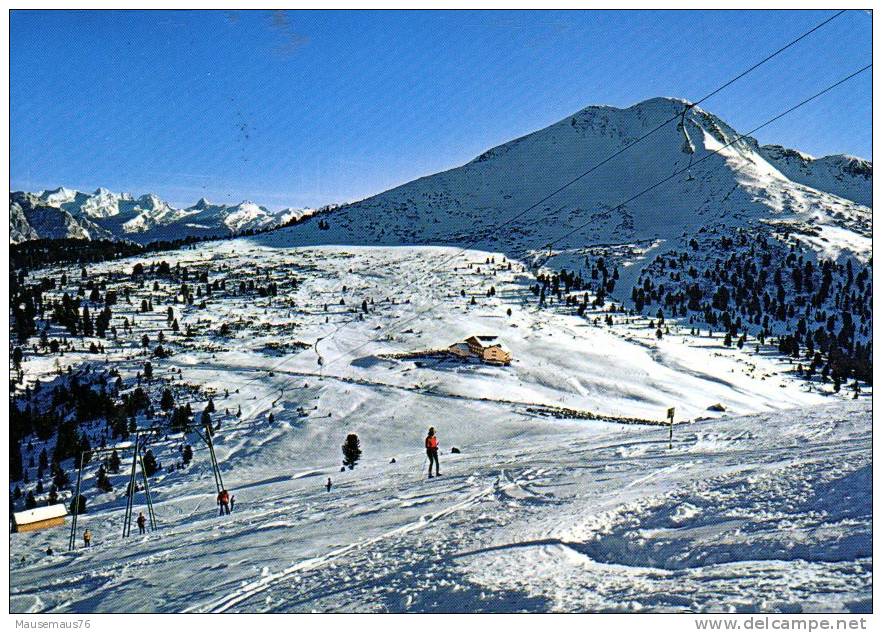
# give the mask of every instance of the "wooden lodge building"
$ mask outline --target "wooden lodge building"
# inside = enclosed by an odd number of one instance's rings
[[[65,504],[61,503],[47,506],[42,506],[31,509],[12,513],[12,532],[20,532],[35,531],[57,526],[64,525],[67,514],[67,508]]]
[[[498,336],[484,335],[482,336],[472,336],[468,338],[463,342],[453,344],[447,349],[451,354],[463,358],[474,358],[490,364],[507,365],[511,364],[511,354],[497,341]]]

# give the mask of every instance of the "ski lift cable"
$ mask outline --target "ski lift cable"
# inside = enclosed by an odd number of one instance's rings
[[[519,219],[540,205],[657,132],[679,118],[685,117],[685,113],[711,98],[825,26],[846,12],[848,9],[837,12],[779,48],[740,73],[723,83],[694,102],[689,103],[682,112],[679,112],[601,161],[564,184],[500,224],[488,228],[484,233],[498,231]],[[471,240],[453,254],[401,288],[401,292],[408,290],[431,274],[439,270],[464,253],[470,248],[480,243],[484,238],[482,236]],[[282,358],[277,364],[269,366],[268,371],[280,367],[288,362],[291,357]],[[333,336],[347,325],[357,321],[354,319],[337,327],[336,331],[322,338]],[[246,385],[260,379],[260,377],[254,377],[243,383]],[[323,363],[324,370],[331,363]]]
[[[780,119],[790,114],[871,68],[874,64],[870,63],[822,89],[755,127],[747,133],[739,135],[733,140],[699,159],[696,164],[704,161],[737,142]],[[396,324],[392,327],[384,330],[383,335],[387,335],[391,332],[399,331],[402,327],[411,323],[439,307],[441,303],[435,302],[424,310],[420,311]],[[667,177],[644,189],[612,209],[619,208],[638,198],[659,186],[671,180],[685,170],[680,170],[672,175]],[[346,357],[347,355],[359,350],[379,339],[372,337],[362,343],[350,349],[346,354],[342,354],[327,362],[324,367],[325,369]],[[553,245],[585,227],[586,223],[560,236],[549,244]],[[259,403],[272,395],[257,400],[255,408]]]
[[[864,72],[872,67],[872,62],[785,110],[744,134],[740,135],[733,140],[695,162],[697,164],[717,154],[724,149],[778,120],[788,115]],[[612,209],[619,208],[638,198],[659,186],[669,181],[685,170],[680,170],[673,175],[665,178],[646,188]],[[384,335],[412,322],[441,305],[440,303],[435,303],[426,309],[398,323],[392,328],[385,330]],[[585,223],[550,242],[553,245],[587,226],[590,223]],[[357,351],[377,339],[372,338],[349,350],[348,354]],[[339,355],[325,364],[325,368],[341,360],[346,355]]]
[[[559,187],[528,207],[517,213],[500,224],[486,228],[485,233],[491,234],[511,224],[550,199],[657,132],[679,118],[684,118],[686,113],[717,94],[798,43],[847,11],[841,10],[836,13],[768,55],[764,58],[703,96],[695,102],[688,103],[681,112],[674,115],[657,126],[613,153],[606,158]],[[423,277],[448,264],[470,248],[478,244],[483,240],[483,236],[474,238],[449,257],[425,273]],[[407,290],[415,284],[421,277],[404,286],[401,291]]]
[[[760,130],[834,89],[872,67],[871,63],[841,79],[775,116],[749,131],[740,135],[718,148],[708,153],[692,163],[693,167],[718,154],[725,149],[750,136]],[[613,211],[620,209],[626,205],[679,175],[688,171],[689,167],[675,171],[669,176],[652,184],[611,209]],[[582,224],[554,239],[550,244],[553,245],[581,230],[588,226],[591,222]]]
[[[676,114],[585,171],[502,223],[488,228],[484,231],[491,234],[507,226],[601,167],[674,121],[679,117],[685,119],[686,113],[717,94],[798,43],[847,11],[848,9],[839,11],[768,55],[748,68],[706,94],[696,101],[688,104],[681,113]],[[427,272],[428,274],[449,263],[469,249],[482,241],[483,237],[477,237],[468,242],[455,253]],[[418,279],[400,289],[406,290],[413,286]]]

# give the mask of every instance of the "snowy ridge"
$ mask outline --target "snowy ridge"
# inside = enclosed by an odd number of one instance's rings
[[[154,194],[145,194],[135,199],[130,193],[114,193],[102,187],[90,194],[61,187],[36,194],[14,193],[10,199],[10,243],[18,243],[34,239],[67,237],[85,239],[122,239],[143,243],[159,240],[173,240],[191,236],[232,236],[248,231],[264,230],[284,223],[292,218],[302,218],[314,213],[313,209],[284,209],[275,213],[248,200],[236,205],[214,205],[203,198],[196,205],[183,209],[175,208]]]
[[[872,208],[872,163],[856,157],[844,155],[834,155],[816,158],[794,150],[787,149],[778,145],[767,145],[760,148],[761,155],[789,179],[822,191],[826,191]]]
[[[835,256],[846,253],[866,260],[870,246],[871,208],[841,196],[844,187],[862,201],[872,180],[866,165],[856,167],[857,177],[842,170],[843,183],[833,178],[790,178],[769,160],[753,138],[743,138],[721,119],[697,107],[686,112],[683,127],[673,122],[518,219],[511,219],[540,199],[667,120],[681,117],[686,101],[658,97],[624,109],[602,106],[588,107],[544,129],[489,150],[463,166],[419,179],[345,207],[326,219],[330,226],[322,229],[313,221],[273,236],[277,244],[422,244],[471,245],[505,252],[514,257],[526,257],[553,241],[555,251],[573,251],[597,244],[629,244],[639,240],[663,240],[679,245],[707,225],[768,230],[764,223],[770,220],[790,222],[827,233],[825,250]],[[619,204],[675,172],[689,170],[618,209]],[[812,173],[822,173],[819,164]]]

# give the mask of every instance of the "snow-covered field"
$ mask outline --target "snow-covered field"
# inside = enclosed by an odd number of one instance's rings
[[[194,464],[186,470],[162,471],[151,484],[160,529],[143,537],[121,538],[125,476],[114,477],[114,493],[95,495],[93,471],[85,481],[90,511],[79,520],[95,534],[93,548],[66,553],[67,527],[11,536],[11,594],[13,611],[329,611],[871,610],[871,389],[857,399],[802,380],[772,346],[724,347],[722,337],[671,322],[660,341],[647,318],[592,312],[582,319],[558,304],[539,310],[530,273],[501,254],[436,247],[274,247],[255,237],[154,256],[227,281],[228,292],[206,298],[207,308],[168,302],[167,288],[147,286],[114,307],[114,320],[136,316],[134,331],[104,353],[65,352],[64,365],[117,368],[129,388],[145,362],[140,337],[164,331],[172,357],[154,361],[154,390],[166,385],[201,385],[190,401],[197,416],[213,392],[221,428],[216,439],[225,484],[238,499],[234,514],[218,519],[208,458],[196,439]],[[498,367],[439,358],[395,359],[388,355],[439,349],[478,333],[497,335],[514,356],[511,366]],[[439,430],[443,478],[426,481],[423,439],[430,424]],[[341,445],[348,433],[358,433],[364,455],[354,470],[340,471]],[[50,380],[56,356],[38,354],[24,359],[26,380]],[[278,296],[229,293],[241,280],[279,284]],[[168,304],[197,333],[191,338],[170,332],[164,315]],[[171,462],[183,438],[170,435],[152,444],[160,461]],[[668,428],[620,421],[662,421],[669,406],[677,409],[672,448],[668,448]],[[132,270],[133,260],[88,267],[92,278]],[[152,297],[154,312],[137,313],[142,297]],[[223,322],[231,326],[229,336],[217,335]]]

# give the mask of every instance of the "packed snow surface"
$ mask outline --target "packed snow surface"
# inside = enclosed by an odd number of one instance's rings
[[[207,307],[173,305],[180,322],[211,332],[231,323],[230,335],[189,340],[165,330],[172,357],[153,361],[155,381],[195,384],[216,395],[216,447],[225,485],[237,497],[233,515],[218,517],[208,456],[197,438],[171,434],[151,444],[161,462],[173,462],[180,443],[192,443],[196,454],[189,469],[160,472],[151,483],[159,529],[122,539],[125,475],[113,477],[114,493],[95,495],[93,466],[88,469],[89,511],[79,519],[76,551],[66,552],[69,526],[11,536],[11,609],[16,612],[573,611],[871,611],[871,401],[868,389],[858,398],[804,382],[774,348],[750,339],[743,349],[723,346],[722,339],[670,321],[670,333],[659,340],[647,317],[616,314],[611,326],[559,308],[537,308],[529,272],[500,253],[436,247],[293,247],[253,237],[153,257],[227,276],[229,287],[241,280],[278,281],[280,295],[209,298]],[[116,367],[129,384],[143,365],[139,335],[166,328],[162,288],[154,292],[155,313],[138,314],[140,295],[114,306],[114,315],[138,316],[133,336],[102,356],[77,351],[65,354],[65,364]],[[497,335],[514,357],[509,367],[463,362],[433,352],[473,335]],[[427,480],[423,437],[431,424],[441,441],[441,478]],[[349,433],[359,434],[363,456],[353,470],[340,471],[341,445]],[[52,358],[35,355],[24,362],[27,379],[51,380]],[[90,266],[91,275],[131,269],[132,260]],[[653,426],[676,406],[672,444],[667,426]],[[80,535],[87,526],[94,535],[91,549],[82,549]],[[143,493],[136,494],[134,512],[145,510]],[[197,416],[207,402],[192,401]]]

